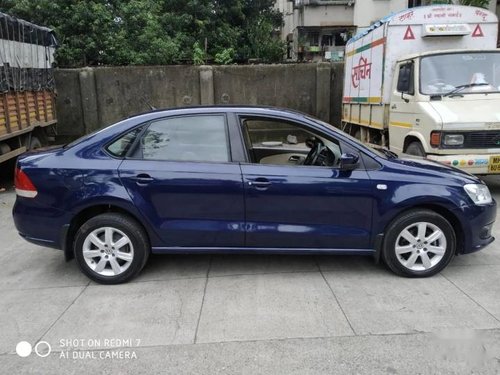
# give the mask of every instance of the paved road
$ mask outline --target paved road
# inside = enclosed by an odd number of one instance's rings
[[[433,278],[412,280],[397,277],[367,258],[331,256],[173,256],[153,257],[139,278],[125,285],[103,286],[90,282],[78,270],[75,262],[65,263],[60,252],[30,245],[17,236],[10,216],[15,194],[10,191],[0,193],[0,317],[0,374],[32,373],[138,373],[207,374],[211,373],[284,374],[322,373],[337,374],[500,373],[500,240],[479,253],[457,257],[445,271]],[[25,358],[19,357],[14,349],[21,340],[33,345],[40,341],[49,342],[51,353],[44,342],[36,348],[43,358],[34,353]],[[500,196],[500,176],[485,179],[498,200]],[[495,226],[495,235],[500,239],[500,219]]]

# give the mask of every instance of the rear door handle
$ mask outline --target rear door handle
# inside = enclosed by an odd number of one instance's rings
[[[150,176],[151,175],[145,173],[141,173],[134,177],[135,180],[137,184],[147,184],[155,180]]]
[[[254,180],[248,181],[248,185],[250,186],[254,186],[256,189],[263,190],[267,189],[271,184],[271,183],[268,179],[261,177],[259,177]]]

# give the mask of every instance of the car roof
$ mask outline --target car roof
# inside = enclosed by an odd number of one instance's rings
[[[256,114],[264,114],[273,115],[285,114],[302,117],[309,116],[305,113],[291,109],[268,106],[246,105],[198,105],[196,106],[172,107],[173,108],[156,109],[131,116],[128,118],[133,118],[147,114],[170,115],[174,114],[205,113],[228,112],[242,112]]]

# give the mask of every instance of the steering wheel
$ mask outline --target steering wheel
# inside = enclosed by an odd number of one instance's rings
[[[318,159],[322,152],[325,148],[321,140],[316,139],[315,138],[313,147],[311,149],[305,159],[303,165],[315,165],[315,164],[318,160]]]

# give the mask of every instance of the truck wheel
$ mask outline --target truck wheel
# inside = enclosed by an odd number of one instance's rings
[[[361,132],[358,128],[358,130],[356,130],[353,136],[355,137],[353,138],[357,138],[356,139],[361,141]]]
[[[42,147],[42,145],[40,141],[36,136],[32,136],[31,139],[29,147],[29,150],[34,150]]]
[[[446,267],[453,257],[456,250],[456,237],[454,229],[444,217],[430,210],[417,209],[402,214],[391,223],[386,231],[382,254],[384,262],[396,274],[407,277],[426,277],[434,275]]]
[[[5,143],[0,143],[0,155],[2,155],[6,154],[11,151],[11,149],[9,145]]]
[[[420,142],[416,141],[412,142],[408,145],[408,146],[405,153],[411,155],[415,156],[424,157],[426,156],[426,154]]]

